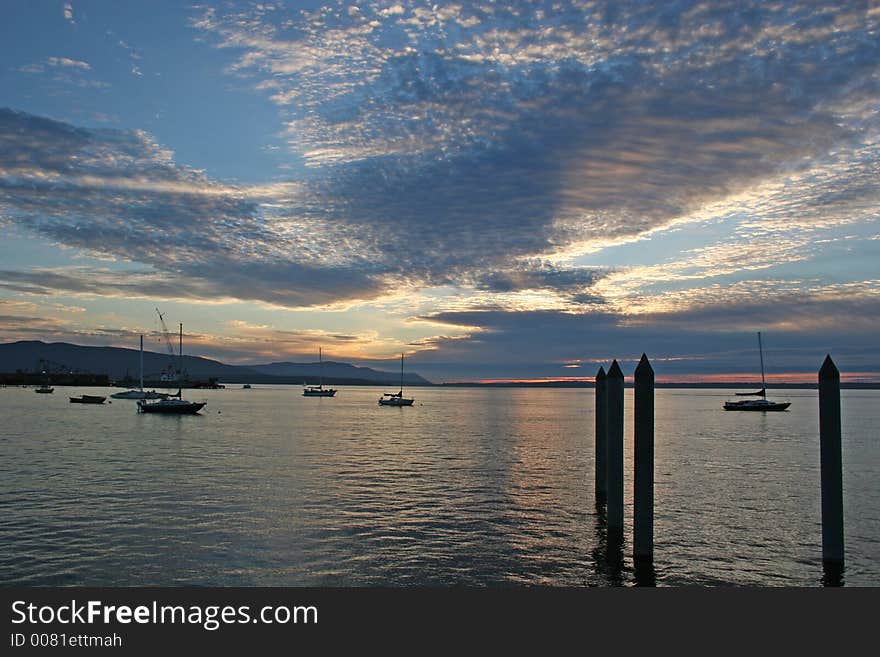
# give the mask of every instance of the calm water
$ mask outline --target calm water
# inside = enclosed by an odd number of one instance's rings
[[[189,398],[209,400],[202,417],[137,415],[134,401],[116,400],[105,406],[70,405],[69,394],[107,394],[107,389],[57,388],[53,395],[37,395],[30,389],[0,388],[0,583],[35,585],[599,585],[635,583],[629,547],[608,556],[593,499],[593,394],[592,390],[487,389],[413,389],[417,405],[403,409],[378,407],[379,388],[342,388],[336,399],[302,398],[298,387],[190,391]],[[655,564],[657,585],[820,585],[821,577],[818,423],[815,391],[791,391],[792,410],[778,414],[723,413],[724,390],[657,390]],[[880,391],[843,391],[847,585],[880,585]],[[627,390],[626,492],[627,536],[631,536],[631,390]]]

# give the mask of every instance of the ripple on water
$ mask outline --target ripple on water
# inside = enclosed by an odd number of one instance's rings
[[[344,388],[333,401],[302,398],[296,389],[205,391],[212,412],[198,418],[146,417],[124,403],[72,411],[64,399],[42,400],[22,389],[0,390],[0,413],[17,419],[13,432],[0,437],[0,583],[28,585],[632,585],[637,580],[627,545],[610,553],[593,500],[593,395],[589,390],[422,389],[414,409],[382,409],[375,405],[378,389]],[[725,391],[658,390],[656,443],[655,580],[660,585],[819,585],[821,578],[815,393],[805,392],[790,413],[741,418],[719,410]],[[880,492],[875,485],[880,449],[873,435],[880,393],[844,391],[848,585],[880,585]],[[631,536],[632,444],[626,439],[627,537]]]

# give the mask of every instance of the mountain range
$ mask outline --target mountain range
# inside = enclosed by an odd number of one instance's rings
[[[66,343],[47,343],[40,341],[20,341],[0,344],[0,372],[84,372],[108,375],[112,381],[126,378],[137,379],[139,372],[139,353],[137,349],[83,346]],[[226,364],[212,359],[184,355],[181,367],[191,381],[213,379],[227,383],[316,383],[321,373],[320,363],[280,362],[242,366]],[[331,385],[400,385],[400,374],[331,361],[323,361],[323,383]],[[155,381],[173,365],[175,369],[180,361],[178,357],[144,350],[144,380]],[[404,380],[405,385],[433,385],[415,372],[405,373]]]

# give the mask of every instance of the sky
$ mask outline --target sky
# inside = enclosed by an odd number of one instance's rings
[[[383,368],[406,352],[409,368],[434,381],[587,378],[616,357],[628,375],[644,351],[661,380],[747,380],[758,372],[757,332],[762,331],[765,361],[775,380],[812,380],[827,352],[849,380],[880,381],[880,9],[876,2],[617,2],[216,2],[7,1],[0,12],[0,342],[33,339],[136,348],[142,332],[150,349],[162,351],[158,307],[169,326],[185,325],[184,352],[237,364],[314,360],[320,346],[326,358]]]

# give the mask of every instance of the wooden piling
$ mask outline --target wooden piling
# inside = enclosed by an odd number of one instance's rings
[[[606,373],[601,365],[595,379],[596,384],[595,391],[595,498],[597,504],[605,504],[607,497],[606,461],[607,441],[607,404]]]
[[[624,378],[621,368],[614,359],[606,378],[606,396],[607,412],[606,421],[607,437],[606,460],[607,510],[609,540],[622,538],[624,525],[623,482],[624,401]]]
[[[823,564],[827,567],[842,568],[844,560],[843,498],[842,477],[841,419],[840,400],[840,373],[828,354],[818,374],[820,441],[821,480],[822,548]]]
[[[634,517],[633,525],[634,537],[634,560],[652,561],[653,557],[653,525],[654,451],[654,372],[646,355],[644,353],[634,373]]]

